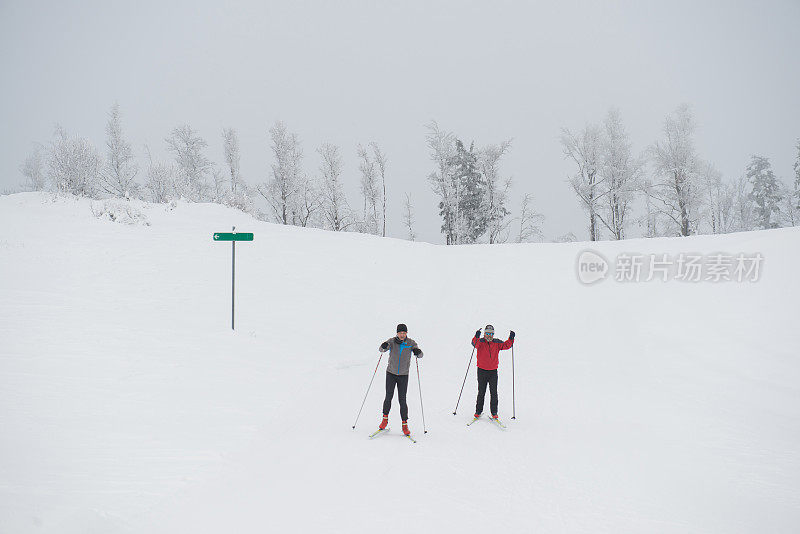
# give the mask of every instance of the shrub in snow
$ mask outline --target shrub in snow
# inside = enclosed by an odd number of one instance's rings
[[[125,224],[132,225],[140,225],[149,226],[150,224],[142,211],[131,204],[131,202],[120,200],[108,200],[99,205],[92,203],[91,208],[92,212],[95,217]]]

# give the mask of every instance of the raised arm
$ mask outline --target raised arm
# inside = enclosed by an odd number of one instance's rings
[[[477,343],[478,343],[480,339],[481,331],[482,330],[478,329],[475,334],[474,338],[472,339],[471,343],[473,347],[477,347]]]
[[[510,333],[509,337],[506,341],[501,344],[500,350],[506,350],[512,347],[514,342],[515,334],[516,333],[512,330]]]

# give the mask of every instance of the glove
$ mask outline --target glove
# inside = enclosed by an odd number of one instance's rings
[[[414,347],[412,350],[412,351],[415,356],[419,356],[422,352],[420,348]]]
[[[383,342],[380,347],[380,348],[384,350],[388,350],[389,346],[389,343],[387,342]]]
[[[512,329],[510,332],[509,339],[514,340],[515,336],[515,333]]]
[[[481,334],[481,329],[478,329],[475,334],[476,339],[477,338],[480,338]]]

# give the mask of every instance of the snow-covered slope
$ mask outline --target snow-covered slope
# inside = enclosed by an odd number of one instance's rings
[[[20,193],[0,198],[0,532],[104,533],[127,532],[481,532],[796,532],[800,521],[800,375],[798,318],[800,231],[791,229],[720,236],[599,243],[590,247],[610,259],[621,253],[762,253],[764,267],[757,283],[605,282],[586,287],[576,278],[576,259],[586,243],[447,247],[270,225],[217,205],[138,206],[150,224],[128,225],[93,216],[89,201]],[[396,400],[390,418],[394,432],[371,441],[365,437],[378,424],[386,359],[382,361],[357,428],[350,429],[378,360],[377,344],[391,336],[402,321],[426,353],[419,366],[428,434],[424,434],[415,366],[409,387],[410,423],[419,443],[400,438]],[[476,393],[474,361],[457,415],[452,414],[471,354],[470,336],[488,322],[503,340],[515,329],[516,421],[512,416],[511,352],[501,353],[500,412],[509,426],[505,433],[484,420],[467,428]],[[237,331],[230,331],[230,244],[211,241],[212,232],[231,230],[255,232],[255,242],[237,244]]]

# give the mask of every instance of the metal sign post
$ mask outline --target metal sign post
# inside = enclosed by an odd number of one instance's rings
[[[234,329],[235,323],[235,245],[236,241],[254,241],[254,233],[235,233],[235,225],[232,229],[232,233],[213,233],[213,241],[231,241],[232,245],[232,290],[231,301],[232,305],[231,318],[231,328]]]

